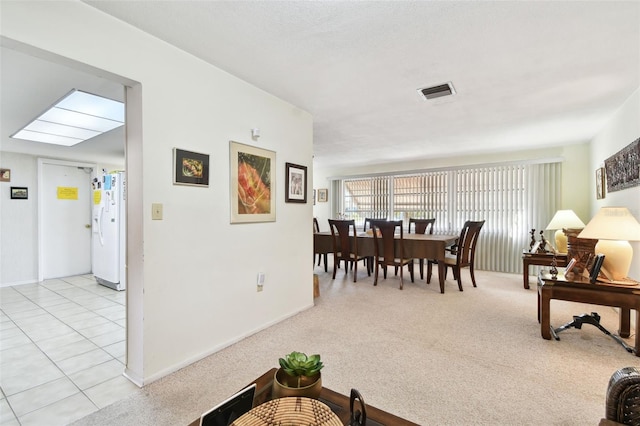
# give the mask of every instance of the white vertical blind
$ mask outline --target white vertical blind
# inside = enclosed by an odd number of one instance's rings
[[[516,273],[522,272],[521,251],[529,247],[530,229],[536,229],[536,236],[539,240],[539,231],[544,229],[560,205],[561,162],[550,163],[497,165],[428,172],[397,176],[389,175],[342,180],[341,190],[343,211],[346,218],[353,219],[361,227],[365,217],[382,217],[405,220],[405,226],[410,218],[436,218],[434,233],[452,233],[457,234],[466,220],[486,220],[477,245],[476,264],[477,269]]]

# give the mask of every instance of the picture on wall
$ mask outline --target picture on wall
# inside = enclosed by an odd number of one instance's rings
[[[296,203],[307,203],[307,168],[308,167],[290,163],[285,163],[285,174],[286,178],[285,185],[285,202]]]
[[[318,189],[318,202],[327,202],[328,200],[328,189]]]
[[[209,155],[173,148],[174,174],[173,185],[187,185],[204,187],[208,187],[209,181]]]
[[[605,160],[605,165],[607,192],[612,192],[634,187],[640,185],[640,137],[612,156]]]
[[[10,197],[12,199],[28,199],[28,188],[26,187],[11,187],[10,190],[11,190]]]
[[[596,197],[597,199],[601,199],[605,198],[605,191],[604,172],[604,168],[600,168],[596,169]]]
[[[11,174],[11,170],[9,169],[0,169],[0,182],[10,182]]]
[[[275,190],[276,186],[275,165],[275,152],[241,143],[230,141],[230,191],[231,223],[271,222],[276,220],[275,203]]]

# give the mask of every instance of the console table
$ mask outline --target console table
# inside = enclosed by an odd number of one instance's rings
[[[529,289],[529,265],[547,266],[551,266],[553,259],[553,253],[531,253],[527,250],[523,250],[522,258],[523,262],[523,279],[524,289]],[[556,267],[565,267],[568,263],[568,254],[556,254]]]
[[[631,286],[598,282],[591,284],[588,278],[578,275],[567,277],[560,273],[555,279],[546,271],[541,271],[538,276],[538,316],[542,338],[549,340],[553,337],[550,322],[550,303],[552,299],[615,307],[620,308],[619,331],[620,336],[626,338],[630,336],[630,310],[636,310],[636,326],[634,350],[636,356],[640,356],[640,285]]]
[[[324,387],[323,387],[318,400],[329,406],[345,425],[349,424],[350,412],[349,404],[350,402],[349,396],[343,395]],[[420,426],[417,424],[389,413],[367,404],[366,406],[367,420],[367,426]],[[252,383],[256,383],[256,392],[254,398],[254,407],[270,400],[273,381],[275,373],[277,369],[273,368],[258,378]],[[198,426],[200,421],[199,417],[188,425],[190,426]],[[366,404],[366,395],[363,396]]]

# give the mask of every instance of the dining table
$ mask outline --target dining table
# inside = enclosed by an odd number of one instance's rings
[[[432,259],[437,261],[440,292],[444,294],[445,270],[445,265],[444,261],[446,252],[446,248],[456,243],[459,235],[423,234],[418,234],[408,233],[403,235],[403,243],[404,241],[403,253],[405,258],[424,259]],[[375,242],[372,234],[365,232],[356,233],[358,254],[369,257],[375,257]],[[320,232],[314,233],[314,253],[333,253],[333,241],[331,232]],[[400,241],[399,235],[396,235],[396,251],[399,251]]]

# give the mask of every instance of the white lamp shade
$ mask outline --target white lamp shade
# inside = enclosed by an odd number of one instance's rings
[[[558,210],[546,228],[546,230],[557,230],[565,228],[583,228],[586,226],[575,213],[573,210]]]
[[[640,241],[640,225],[627,208],[623,207],[603,207],[598,212],[585,227],[577,238],[584,238],[604,240]]]

